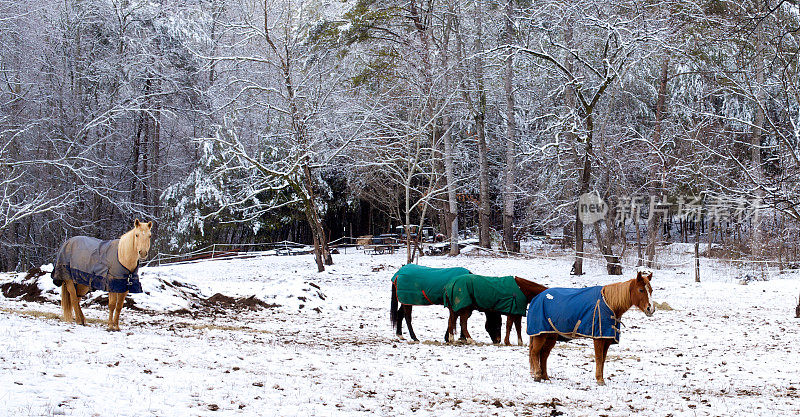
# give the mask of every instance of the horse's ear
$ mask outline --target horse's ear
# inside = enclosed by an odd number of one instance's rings
[[[138,227],[140,225],[140,221],[137,217],[134,222],[134,227]]]
[[[148,221],[150,222],[147,222],[148,229],[152,229],[153,222],[152,221]]]

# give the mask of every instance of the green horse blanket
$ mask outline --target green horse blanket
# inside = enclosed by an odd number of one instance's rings
[[[458,267],[454,268],[434,268],[422,266],[414,264],[407,264],[400,268],[392,278],[393,285],[396,287],[396,291],[398,302],[402,304],[415,305],[443,305],[444,285],[454,277],[471,273],[467,269]]]
[[[514,276],[492,277],[469,274],[455,277],[445,285],[444,296],[444,305],[455,311],[471,307],[480,310],[497,312],[503,314],[526,315],[527,300],[517,284]]]

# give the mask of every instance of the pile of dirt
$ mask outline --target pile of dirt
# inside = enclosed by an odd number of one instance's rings
[[[41,289],[37,286],[38,278],[46,274],[39,268],[31,268],[27,273],[24,279],[20,282],[8,282],[0,285],[0,290],[5,297],[17,299],[28,302],[41,302],[39,303],[49,302],[42,294]]]
[[[218,293],[217,293],[201,302],[206,307],[214,309],[231,310],[241,311],[242,310],[249,310],[254,311],[262,309],[280,307],[280,305],[267,303],[257,298],[253,295],[249,297],[235,298]]]

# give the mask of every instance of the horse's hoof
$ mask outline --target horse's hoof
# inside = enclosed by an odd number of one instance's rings
[[[598,379],[597,381],[597,385],[599,386],[603,386],[605,385],[605,381],[602,379]]]
[[[471,345],[475,344],[475,341],[471,338],[467,338],[466,341],[467,344],[471,344]]]

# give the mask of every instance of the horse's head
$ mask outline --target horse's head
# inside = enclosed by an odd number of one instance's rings
[[[138,219],[135,219],[133,231],[134,247],[138,255],[138,259],[143,260],[147,258],[151,243],[151,235],[152,221],[148,222],[142,222]]]
[[[486,318],[485,328],[491,339],[494,344],[499,344],[501,340],[502,326],[502,317],[500,313],[492,312],[485,312]]]
[[[652,299],[652,288],[650,282],[652,278],[652,272],[648,270],[649,271],[639,271],[636,279],[633,280],[630,289],[630,296],[632,304],[636,306],[649,317],[652,316],[655,311],[655,306]]]

